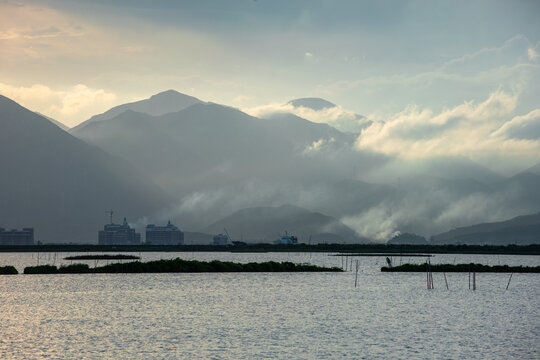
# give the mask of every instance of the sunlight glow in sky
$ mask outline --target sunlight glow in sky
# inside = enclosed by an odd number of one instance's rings
[[[60,0],[28,1],[0,1],[0,93],[31,109],[73,126],[116,105],[148,97],[163,90],[172,89],[209,101],[235,106],[253,114],[265,108],[279,107],[292,99],[302,97],[321,97],[339,105],[341,111],[360,114],[385,122],[371,128],[356,142],[359,148],[412,157],[431,150],[456,155],[471,153],[481,159],[493,151],[518,152],[520,156],[537,159],[540,115],[540,3],[533,1],[296,1],[243,0],[235,1],[64,1]],[[466,120],[451,121],[456,115]],[[455,139],[464,139],[457,147]]]

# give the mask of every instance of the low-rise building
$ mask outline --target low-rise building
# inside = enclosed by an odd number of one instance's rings
[[[133,230],[127,222],[126,218],[124,218],[123,224],[115,224],[113,223],[105,225],[103,230],[99,231],[98,236],[98,245],[137,245],[141,244],[141,237],[140,233],[136,233],[134,228]]]
[[[34,245],[34,228],[24,228],[21,230],[16,230],[14,229],[6,231],[4,228],[0,228],[0,245]]]
[[[146,227],[146,243],[154,245],[184,245],[184,233],[170,222],[165,226],[157,226],[153,224],[148,224]]]
[[[226,235],[220,234],[213,236],[213,245],[223,246],[228,244],[228,236]]]

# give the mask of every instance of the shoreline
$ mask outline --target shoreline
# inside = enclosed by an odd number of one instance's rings
[[[0,253],[21,252],[130,252],[232,252],[239,253],[290,252],[326,252],[339,253],[344,256],[367,254],[383,254],[388,256],[420,254],[473,254],[496,255],[540,255],[540,244],[520,246],[514,245],[501,246],[491,245],[397,245],[375,244],[327,244],[309,245],[305,244],[287,245],[258,244],[241,246],[191,245],[104,245],[82,244],[44,244],[42,245],[6,245],[0,246]]]

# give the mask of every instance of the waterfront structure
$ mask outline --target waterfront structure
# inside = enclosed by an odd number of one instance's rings
[[[98,236],[98,245],[139,245],[141,242],[141,237],[140,233],[136,233],[128,224],[125,217],[122,224],[117,224],[111,223],[104,226],[104,229],[99,231]]]
[[[34,228],[24,228],[21,230],[16,230],[14,229],[6,231],[4,228],[0,228],[0,245],[34,245]]]
[[[274,242],[276,244],[288,244],[286,245],[298,244],[298,238],[295,236],[290,236],[286,234],[279,239]]]
[[[184,233],[170,222],[165,226],[157,226],[153,224],[148,224],[146,227],[146,243],[153,245],[184,245]]]
[[[224,246],[228,244],[228,236],[226,235],[220,234],[213,236],[213,245]]]

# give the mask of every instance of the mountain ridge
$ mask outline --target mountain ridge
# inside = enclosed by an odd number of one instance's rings
[[[112,155],[65,132],[45,118],[25,108],[6,97],[0,96],[0,167],[6,172],[0,179],[0,218],[3,222],[0,226],[14,228],[35,227],[36,241],[57,242],[96,243],[97,239],[97,232],[106,222],[105,210],[113,208],[121,217],[125,216],[131,221],[136,221],[138,217],[158,211],[167,204],[168,198],[166,194],[125,160]]]
[[[202,103],[202,101],[196,98],[179,92],[175,90],[170,89],[151,96],[150,98],[119,105],[112,108],[101,114],[95,115],[89,119],[72,128],[72,131],[76,131],[81,129],[91,123],[107,120],[119,115],[126,110],[130,110],[146,114],[153,116],[157,116],[173,112],[179,111],[197,103]]]

